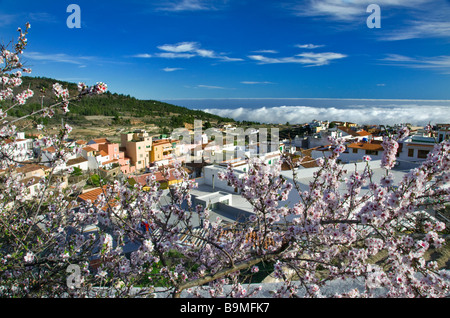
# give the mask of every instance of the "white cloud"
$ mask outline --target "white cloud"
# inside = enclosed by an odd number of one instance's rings
[[[273,84],[272,82],[266,81],[241,81],[241,84],[251,85],[266,84]]]
[[[295,45],[296,47],[304,49],[314,49],[322,47],[324,47],[324,45],[320,45],[308,44],[299,44]]]
[[[353,20],[355,17],[364,14],[361,10],[361,5],[354,6],[356,5],[353,1],[335,0],[325,0],[323,1],[303,1],[292,8],[295,14],[299,16],[317,16],[328,17],[334,19],[347,21],[349,20]]]
[[[317,66],[326,65],[330,63],[330,61],[347,57],[347,55],[339,53],[327,52],[323,53],[302,53],[295,56],[301,57],[302,61],[303,60],[302,64],[307,64],[313,66]]]
[[[161,4],[157,6],[157,11],[170,11],[174,12],[189,11],[203,11],[216,10],[217,8],[212,1],[192,0],[179,0],[177,1],[165,1]]]
[[[331,61],[347,57],[347,55],[339,53],[327,52],[321,53],[304,53],[298,54],[292,57],[287,57],[273,58],[260,55],[253,55],[247,56],[251,59],[259,62],[259,64],[266,64],[289,63],[294,63],[301,64],[307,66],[321,66],[325,65],[330,64]]]
[[[433,0],[379,0],[375,1],[371,0],[310,0],[306,1],[301,1],[291,6],[291,10],[297,15],[299,16],[322,17],[345,22],[354,21],[354,20],[367,15],[366,9],[369,4],[376,4],[383,8],[410,8],[414,9],[418,8],[422,8],[426,5],[433,2]]]
[[[132,56],[132,57],[141,58],[150,58],[153,56],[150,54],[145,53],[141,54],[137,54]]]
[[[198,85],[195,87],[199,88],[214,89],[228,89],[225,87],[218,86],[208,85],[204,85],[200,84],[202,85]]]
[[[196,52],[200,57],[215,58],[216,58],[216,53],[214,51],[202,49],[197,49]]]
[[[168,72],[172,72],[180,70],[183,70],[183,68],[171,68],[167,67],[161,70],[164,70],[162,71]]]
[[[160,53],[156,53],[155,56],[163,58],[187,58],[198,57],[215,59],[227,62],[234,61],[242,61],[242,58],[232,58],[220,53],[214,51],[201,48],[200,43],[196,42],[181,42],[174,44],[166,44],[156,47],[159,49],[166,52]]]
[[[279,52],[275,50],[271,50],[267,49],[268,50],[263,49],[261,50],[252,51],[255,53],[266,53],[275,54]]]
[[[390,19],[389,24],[395,23],[395,31],[382,30],[378,35],[380,40],[391,41],[405,40],[417,38],[428,38],[432,37],[443,38],[450,38],[450,23],[448,20],[450,13],[450,3],[446,0],[379,0],[375,1],[371,0],[306,0],[304,1],[296,1],[288,7],[297,16],[317,18],[344,23],[350,25],[354,23],[364,23],[369,15],[366,8],[371,4],[376,4],[380,6],[382,21],[386,19]]]
[[[172,59],[175,58],[181,58],[188,59],[196,56],[195,54],[185,53],[178,53],[167,52],[163,53],[159,53],[155,54],[156,57]]]
[[[315,120],[330,120],[355,122],[361,124],[394,124],[402,122],[407,122],[419,125],[425,125],[429,123],[444,122],[450,120],[448,109],[449,105],[443,106],[434,106],[420,105],[413,102],[401,105],[397,104],[388,105],[383,107],[379,106],[374,107],[365,105],[363,100],[361,105],[350,107],[322,107],[300,106],[283,106],[275,107],[247,108],[242,107],[229,109],[202,109],[207,112],[215,114],[220,116],[233,118],[240,121],[244,120],[265,123],[306,123]]]
[[[23,55],[26,58],[39,61],[54,62],[66,63],[79,65],[83,65],[88,61],[95,59],[95,57],[89,56],[73,56],[63,53],[49,54],[38,52],[24,52]]]
[[[387,57],[383,59],[383,61],[400,62],[414,62],[415,60],[413,58],[397,54],[387,54]]]
[[[446,21],[415,20],[406,25],[402,28],[397,30],[394,32],[390,32],[384,36],[381,37],[382,40],[391,41],[406,40],[418,38],[429,38],[434,37],[441,38],[450,38],[450,22]],[[450,15],[450,9],[449,12]]]
[[[439,71],[445,73],[450,73],[450,55],[446,55],[430,57],[412,57],[396,54],[388,54],[385,58],[380,60],[385,63],[383,64],[393,65],[411,68],[426,69],[430,69]]]
[[[167,44],[159,46],[158,45],[158,49],[165,51],[178,53],[183,52],[191,52],[197,50],[199,45],[197,42],[179,42],[181,43],[173,44]]]
[[[231,62],[238,61],[242,61],[245,59],[239,58],[231,58],[227,56],[220,56],[219,59],[224,62]]]

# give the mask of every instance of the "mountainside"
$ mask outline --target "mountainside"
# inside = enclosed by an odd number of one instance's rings
[[[74,124],[81,124],[86,122],[92,116],[105,116],[112,117],[115,123],[127,123],[140,122],[160,127],[173,128],[182,127],[185,123],[192,124],[196,118],[206,122],[216,123],[231,122],[235,121],[230,118],[225,118],[211,114],[198,110],[193,110],[183,107],[161,102],[156,100],[140,100],[128,95],[107,92],[106,94],[95,96],[88,96],[79,101],[70,102],[70,112],[65,116],[65,120]],[[23,107],[13,110],[8,114],[15,117],[22,116],[31,110],[40,108],[42,99],[45,105],[50,105],[53,100],[52,85],[57,82],[69,89],[70,96],[77,96],[77,84],[43,77],[28,77],[24,76],[22,85],[19,89],[29,88],[33,90],[35,94]],[[60,122],[61,118],[59,115],[54,120]]]

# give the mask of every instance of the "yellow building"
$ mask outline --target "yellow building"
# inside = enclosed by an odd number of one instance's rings
[[[136,171],[142,170],[149,166],[150,162],[150,155],[152,148],[152,137],[144,130],[137,130],[131,133],[121,134],[121,147],[125,151],[126,157],[130,158],[131,165],[135,166]]]
[[[177,155],[176,151],[177,149],[178,140],[160,139],[162,140],[154,140],[152,143],[152,148],[150,154],[150,161],[159,165],[166,165],[170,164],[173,160],[175,155]]]

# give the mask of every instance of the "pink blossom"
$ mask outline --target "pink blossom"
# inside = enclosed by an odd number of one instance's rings
[[[24,260],[26,263],[30,263],[35,259],[35,255],[31,252],[27,252],[27,253],[24,258]]]
[[[384,150],[381,162],[381,166],[386,169],[391,169],[394,167],[396,159],[397,151],[399,146],[397,140],[396,142],[393,138],[385,137],[384,137],[382,145]]]

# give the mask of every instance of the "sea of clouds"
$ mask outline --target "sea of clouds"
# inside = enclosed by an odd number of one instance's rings
[[[255,108],[242,107],[232,108],[205,108],[201,110],[221,116],[231,118],[240,121],[253,121],[263,123],[283,124],[287,122],[291,124],[299,124],[311,122],[313,120],[321,120],[354,122],[360,124],[385,124],[390,125],[402,123],[410,123],[414,125],[425,125],[429,123],[435,124],[440,123],[450,123],[450,105],[433,106],[422,104],[392,104],[379,106],[357,105],[342,107],[292,106],[259,107]]]

